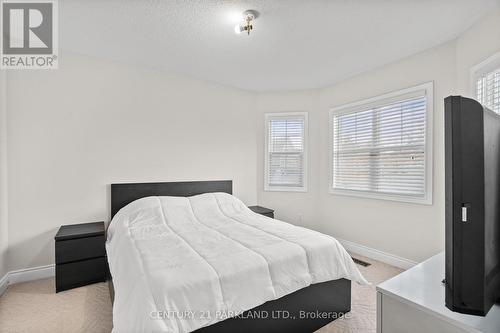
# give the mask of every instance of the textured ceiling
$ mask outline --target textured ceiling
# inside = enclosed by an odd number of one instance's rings
[[[264,0],[234,1],[212,0],[66,0],[59,2],[61,39],[60,45],[64,49],[99,57],[179,73],[200,79],[256,91],[307,89],[330,85],[354,75],[419,52],[455,38],[494,7],[500,5],[500,0]],[[260,12],[251,35],[236,35],[233,30],[240,13],[247,9],[254,9]]]

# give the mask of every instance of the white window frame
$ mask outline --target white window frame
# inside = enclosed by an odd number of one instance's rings
[[[480,63],[473,66],[470,71],[470,84],[469,88],[471,97],[477,100],[477,81],[479,77],[483,76],[500,68],[500,51]]]
[[[393,92],[331,108],[329,116],[329,142],[328,146],[329,152],[329,193],[331,194],[373,199],[396,201],[426,205],[432,205],[433,201],[433,109],[434,105],[433,90],[433,81]],[[426,106],[425,150],[424,153],[425,162],[424,181],[424,197],[411,197],[402,195],[373,192],[342,189],[337,189],[333,187],[333,174],[334,168],[333,157],[333,118],[335,114],[360,111],[368,109],[398,101],[422,91],[425,91],[427,97]]]
[[[265,131],[264,164],[264,191],[297,192],[308,192],[308,119],[308,112],[299,111],[301,112],[281,112],[265,113],[264,117],[265,125],[264,127]],[[303,156],[303,186],[299,187],[283,186],[269,186],[269,170],[268,166],[269,160],[269,122],[271,118],[278,117],[296,117],[299,116],[304,117],[304,140],[303,145],[304,149]]]

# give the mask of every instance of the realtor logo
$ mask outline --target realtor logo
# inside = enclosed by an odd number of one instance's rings
[[[58,57],[57,52],[57,4],[56,0],[23,1],[9,0],[3,0],[1,3],[2,32],[1,33],[1,61],[0,68],[5,69],[53,69],[57,68],[57,61]]]

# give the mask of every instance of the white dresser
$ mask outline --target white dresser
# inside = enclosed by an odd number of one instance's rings
[[[377,286],[377,333],[448,333],[467,332],[500,333],[500,305],[496,304],[491,309],[486,317],[468,315],[450,311],[445,305],[445,285],[441,282],[445,276],[445,255],[441,253],[391,279],[384,282]]]

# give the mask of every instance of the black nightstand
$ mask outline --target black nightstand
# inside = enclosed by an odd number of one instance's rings
[[[74,288],[97,282],[105,282],[107,274],[107,261],[105,247],[105,231],[104,222],[89,223],[61,226],[55,237],[56,286],[56,292]]]
[[[254,212],[271,218],[274,218],[274,210],[267,208],[259,206],[249,206],[248,208]]]

